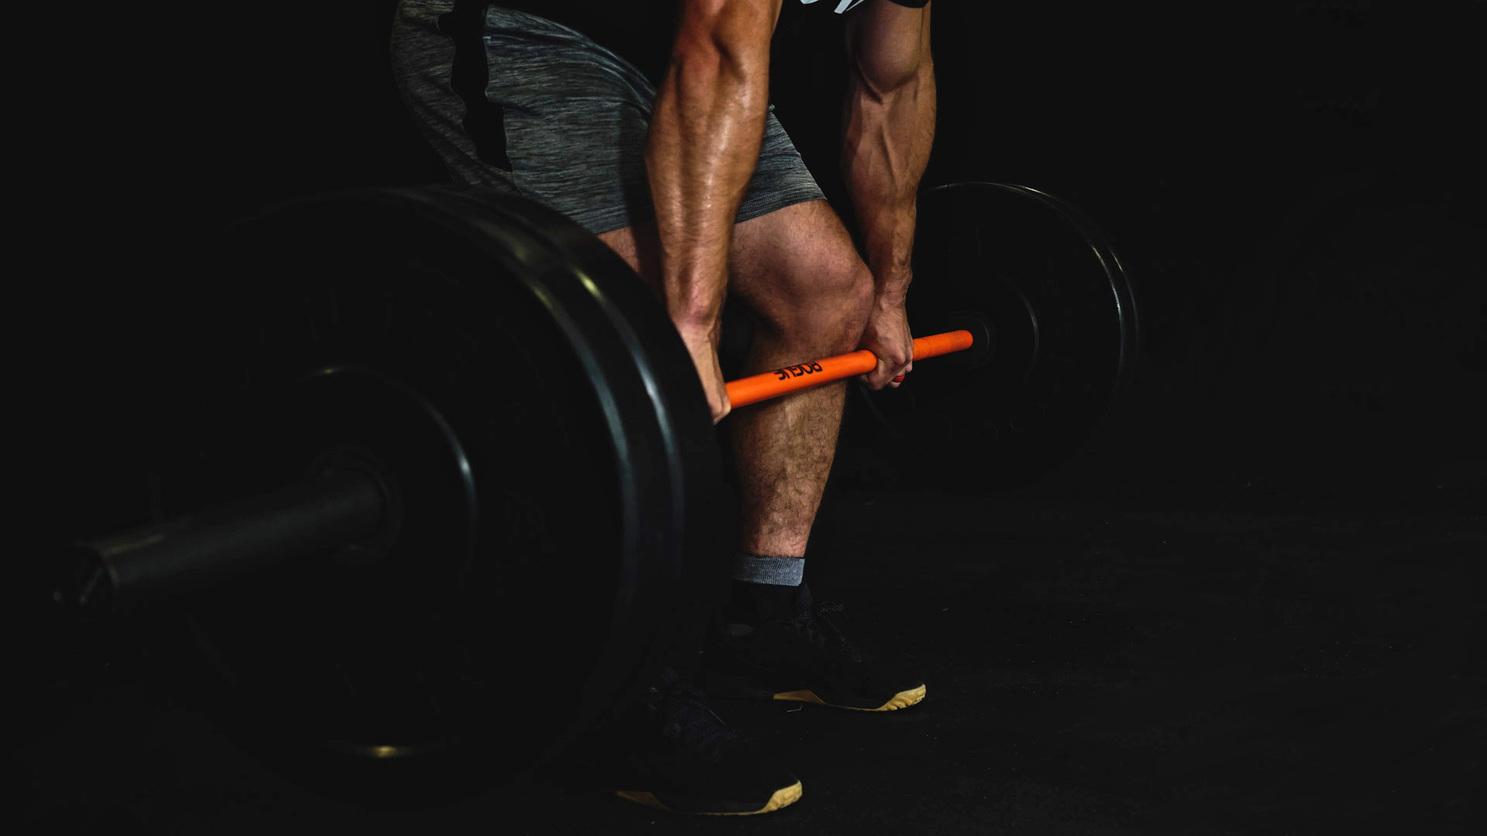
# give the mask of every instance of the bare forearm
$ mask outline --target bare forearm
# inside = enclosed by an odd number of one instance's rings
[[[912,277],[910,264],[916,219],[915,209],[918,187],[928,161],[934,137],[936,94],[933,65],[926,55],[916,71],[891,87],[875,85],[856,72],[850,81],[844,119],[843,172],[868,263],[877,281],[880,297],[901,296]]]
[[[742,47],[719,37],[717,28],[761,26],[761,20],[723,20],[689,34],[684,26],[668,73],[657,93],[646,155],[661,251],[660,264],[668,311],[679,327],[715,325],[720,315],[726,289],[727,261],[735,217],[758,158],[768,101],[768,37]]]

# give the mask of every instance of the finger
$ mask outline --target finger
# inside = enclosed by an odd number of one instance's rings
[[[863,382],[870,390],[875,391],[896,386],[893,380],[895,369],[884,361],[880,361],[876,369],[860,377]]]
[[[911,372],[913,367],[912,360],[911,360],[897,370],[897,372],[891,379],[889,386],[892,388],[897,388],[904,383],[909,372]]]

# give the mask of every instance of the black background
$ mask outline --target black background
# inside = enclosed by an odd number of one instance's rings
[[[1016,651],[1079,666],[1078,643],[1124,642],[1112,605],[1064,606],[1054,592],[1111,576],[1129,582],[1116,600],[1182,600],[1208,615],[1173,619],[1170,632],[1213,640],[1169,663],[1176,676],[1204,671],[1230,627],[1286,595],[1291,572],[1324,591],[1348,586],[1335,634],[1328,605],[1317,610],[1319,654],[1339,652],[1335,636],[1371,636],[1381,646],[1414,636],[1443,659],[1410,650],[1410,667],[1378,662],[1383,690],[1338,679],[1339,701],[1316,709],[1316,717],[1353,718],[1338,706],[1387,700],[1402,719],[1364,712],[1340,739],[1311,739],[1303,758],[1340,787],[1313,833],[1367,795],[1388,806],[1387,787],[1414,762],[1366,760],[1374,743],[1356,730],[1401,729],[1400,738],[1446,754],[1420,781],[1446,787],[1441,798],[1467,799],[1464,762],[1481,757],[1455,730],[1480,727],[1481,579],[1469,552],[1480,543],[1487,415],[1480,109],[1482,2],[984,3],[935,1],[940,118],[928,182],[975,178],[1032,185],[1069,199],[1105,225],[1140,289],[1145,343],[1130,394],[1083,454],[1011,504],[950,503],[940,551],[963,551],[957,571],[979,579],[985,552],[1010,544],[989,592],[974,583],[951,592],[931,571],[904,579],[890,549],[936,546],[881,506],[837,510],[827,534],[869,550],[881,539],[881,575],[864,576],[862,601],[897,586],[925,631],[941,613],[963,629],[962,647],[997,641],[997,666],[1018,668]],[[13,174],[7,409],[21,419],[11,430],[19,543],[44,543],[146,520],[145,465],[167,358],[191,353],[171,325],[191,316],[180,289],[211,279],[225,256],[200,246],[221,225],[285,197],[337,188],[439,181],[444,173],[401,108],[386,61],[391,0],[185,4],[48,10],[46,19],[13,21],[21,69],[9,79]],[[1133,508],[1369,514],[1404,511],[1408,532],[1372,551],[1375,528],[1312,516],[1306,549],[1288,551],[1268,517],[1226,530],[1208,517],[1192,523],[1191,543],[1168,542],[1174,527],[1128,517],[1130,560],[1109,548],[1108,521],[1065,510],[1075,500],[1116,498]],[[838,77],[830,50],[805,58],[810,82],[778,86],[778,111],[830,194],[841,193],[833,172]],[[103,691],[77,699],[97,722],[47,755],[80,770],[98,764],[98,782],[59,782],[86,798],[138,764],[108,734],[134,734],[122,711],[161,717],[144,697]],[[1179,552],[1218,567],[1203,581],[1225,591],[1228,610],[1137,571]],[[1028,710],[1050,725],[1083,723],[1103,695],[1067,710],[1035,693],[1025,706],[991,692],[1008,712],[995,739],[1017,741]],[[1260,671],[1299,644],[1289,621],[1246,646]],[[1406,587],[1414,620],[1398,627],[1368,602]],[[944,682],[963,660],[949,631],[924,638],[922,655],[943,654]],[[1439,739],[1414,729],[1448,713],[1455,725]],[[1071,537],[1089,574],[1065,578]],[[1301,740],[1315,724],[1308,714],[1276,734]],[[1244,748],[1226,738],[1212,745],[1216,763]],[[1455,714],[1408,700],[1446,694]],[[950,784],[935,784],[918,797],[936,804]],[[1415,815],[1399,804],[1384,833]],[[1333,600],[1301,583],[1298,601]],[[985,597],[1031,595],[1021,609]],[[1045,545],[1017,555],[1018,537]],[[841,742],[866,737],[843,723]],[[198,762],[183,756],[181,784]],[[1379,790],[1354,780],[1377,772]],[[1268,775],[1269,760],[1242,761]],[[1052,676],[1048,689],[1078,687]]]

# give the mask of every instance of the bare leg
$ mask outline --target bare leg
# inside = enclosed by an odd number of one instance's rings
[[[730,269],[730,291],[754,312],[758,322],[745,372],[749,374],[856,349],[872,299],[872,278],[839,219],[823,200],[788,207],[735,226]],[[725,421],[736,456],[741,493],[740,550],[749,554],[803,557],[833,460],[844,401],[845,383],[819,387],[735,411]],[[654,228],[638,227],[605,232],[599,236],[654,286],[656,274]]]
[[[795,205],[747,222],[736,227],[730,289],[755,313],[758,323],[745,372],[754,373],[857,349],[872,299],[873,279],[834,212],[823,200]],[[741,486],[740,550],[748,554],[803,557],[834,457],[845,397],[845,382],[812,389],[738,410],[728,418]]]

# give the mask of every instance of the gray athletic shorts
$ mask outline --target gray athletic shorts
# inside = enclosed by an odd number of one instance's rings
[[[462,125],[466,105],[450,86],[455,42],[439,30],[438,17],[450,11],[454,0],[402,0],[397,9],[391,44],[394,75],[406,105],[456,182],[513,192],[560,211],[596,234],[649,221],[653,216],[644,153],[655,87],[634,65],[570,28],[529,14],[493,7],[486,14],[485,52],[489,78],[485,97],[502,109],[510,172],[482,160]],[[739,222],[824,195],[770,108],[758,164],[737,217]]]

